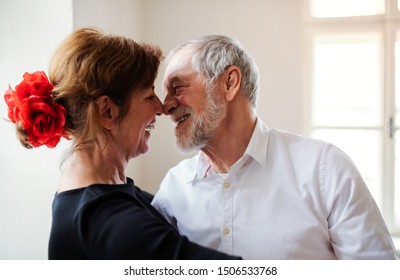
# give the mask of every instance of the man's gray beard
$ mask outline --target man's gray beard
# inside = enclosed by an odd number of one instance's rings
[[[197,151],[205,147],[208,143],[208,141],[211,137],[215,128],[220,124],[225,115],[225,106],[216,100],[215,95],[212,93],[207,95],[206,105],[202,113],[194,118],[193,111],[187,107],[184,109],[191,113],[192,118],[192,122],[190,126],[187,130],[180,133],[176,130],[177,146],[179,151],[183,154],[187,154],[192,152]]]

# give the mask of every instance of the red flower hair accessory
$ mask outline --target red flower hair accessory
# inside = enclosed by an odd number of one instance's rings
[[[65,129],[66,119],[66,109],[61,105],[54,102],[51,94],[54,87],[49,81],[46,75],[43,71],[38,71],[31,74],[27,73],[23,74],[23,79],[20,84],[15,87],[15,91],[9,86],[4,95],[5,102],[8,106],[8,116],[11,121],[22,128],[27,141],[31,146],[36,147],[43,145],[53,149],[59,142],[62,137],[69,139],[68,134]]]

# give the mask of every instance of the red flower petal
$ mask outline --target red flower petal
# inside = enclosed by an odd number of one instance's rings
[[[38,71],[31,74],[26,72],[23,76],[24,79],[16,87],[14,92],[10,86],[3,96],[8,107],[8,115],[11,121],[15,122],[20,121],[25,132],[29,143],[34,147],[38,147],[42,145],[52,148],[56,146],[62,137],[70,139],[65,129],[66,117],[66,109],[61,105],[53,102],[51,94],[54,87],[49,81],[46,75],[43,71]]]
[[[37,71],[31,74],[27,73],[23,74],[24,80],[26,84],[30,89],[31,94],[35,95],[44,96],[50,96],[51,92],[54,88],[52,84],[50,83],[48,78],[46,74],[42,71]]]
[[[10,120],[14,123],[18,120],[18,114],[15,114],[16,110],[15,104],[13,96],[14,92],[11,88],[10,86],[9,86],[4,95],[4,99],[8,107],[8,116]]]

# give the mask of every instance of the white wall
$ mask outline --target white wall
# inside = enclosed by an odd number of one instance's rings
[[[143,14],[142,7],[143,0],[73,0],[73,22],[74,28],[92,26],[102,29],[106,31],[137,39],[141,39],[144,28],[142,21]]]
[[[0,134],[2,138],[0,152],[0,259],[46,259],[48,237],[51,220],[51,201],[57,186],[60,159],[67,142],[52,150],[45,148],[27,150],[21,147],[16,139],[13,126],[4,120],[7,111],[1,96],[10,82],[13,86],[20,81],[23,72],[47,68],[48,61],[56,45],[74,28],[82,26],[94,26],[141,41],[147,41],[158,45],[167,53],[173,46],[188,39],[211,33],[225,34],[236,38],[250,51],[257,61],[261,75],[261,95],[259,101],[259,114],[269,125],[297,132],[302,132],[302,119],[300,71],[299,0],[88,0],[0,0]],[[161,180],[168,168],[184,158],[175,151],[172,125],[167,117],[159,117],[151,141],[152,150],[147,154],[132,161],[129,167],[129,174],[139,186],[152,192],[156,191]],[[157,94],[163,99],[160,82],[163,72],[163,65],[156,83]],[[23,23],[22,19],[30,23]]]
[[[14,86],[20,82],[25,71],[29,72],[40,70],[46,71],[50,57],[56,47],[60,42],[72,29],[72,1],[60,0],[38,0],[34,1],[14,0],[0,0],[0,124],[1,143],[0,148],[0,259],[46,259],[51,217],[51,201],[56,190],[59,174],[59,163],[65,142],[55,149],[42,148],[31,150],[27,150],[21,146],[15,136],[15,129],[11,122],[6,121],[6,106],[3,100],[3,95],[9,84]]]

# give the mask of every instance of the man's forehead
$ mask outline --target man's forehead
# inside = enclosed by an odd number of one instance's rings
[[[183,54],[184,55],[178,54],[176,54],[170,59],[166,67],[164,78],[164,82],[169,82],[178,81],[189,75],[193,73],[192,63],[191,61],[191,57],[192,56]]]
[[[182,68],[186,68],[190,66],[191,66],[192,58],[193,57],[192,53],[185,49],[181,49],[183,50],[180,50],[170,57],[167,66],[167,70],[178,70]]]

